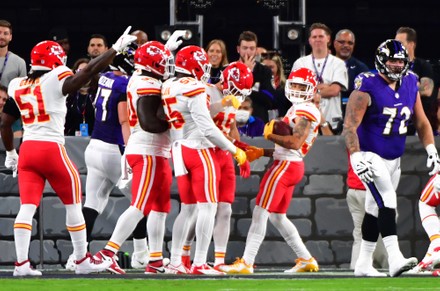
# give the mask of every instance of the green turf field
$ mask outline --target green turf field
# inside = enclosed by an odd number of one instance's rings
[[[320,279],[246,279],[242,278],[214,279],[176,279],[172,280],[158,279],[27,279],[0,279],[0,290],[43,290],[47,291],[62,290],[73,290],[77,291],[92,290],[98,291],[107,290],[115,290],[119,291],[132,290],[152,290],[156,291],[173,290],[237,290],[241,291],[246,290],[324,290],[328,291],[339,290],[384,290],[388,291],[401,290],[440,290],[440,278],[431,277],[379,278],[342,278]]]

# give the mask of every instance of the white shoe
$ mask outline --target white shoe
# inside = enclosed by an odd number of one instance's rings
[[[431,269],[435,269],[440,263],[440,247],[438,247],[433,250],[433,251],[430,258],[431,264]]]
[[[74,256],[72,253],[71,255],[69,255],[68,259],[65,265],[65,269],[71,271],[75,271],[76,265],[75,261]]]
[[[149,262],[149,252],[148,250],[144,250],[144,251],[137,252],[133,252],[131,259],[131,267],[135,269],[145,269]]]
[[[75,274],[86,274],[106,271],[106,269],[113,263],[109,260],[102,260],[94,258],[90,253],[87,253],[85,257],[80,260],[74,261],[76,265],[75,270]]]
[[[190,274],[195,275],[225,275],[225,273],[219,270],[213,268],[209,266],[205,262],[205,264],[198,266],[197,266],[193,264],[190,270]]]
[[[284,271],[284,273],[292,273],[311,272],[315,272],[319,271],[319,267],[318,264],[314,258],[313,257],[308,260],[301,258],[295,259],[296,265],[290,269]]]
[[[413,257],[409,258],[404,258],[396,262],[391,262],[389,265],[389,272],[391,277],[396,277],[400,275],[404,272],[409,270],[416,266],[418,262],[417,258]]]
[[[16,262],[15,264],[15,268],[13,274],[13,276],[42,276],[42,273],[39,271],[32,268],[28,259],[20,264]]]
[[[380,272],[372,266],[367,267],[363,268],[359,267],[356,266],[354,273],[355,276],[358,277],[387,277],[387,274],[385,273]]]
[[[189,274],[190,272],[190,270],[186,268],[183,264],[181,264],[177,266],[175,266],[170,263],[165,267],[165,273],[168,274]]]
[[[427,267],[428,265],[431,266],[430,262],[426,263],[422,261],[420,263],[405,273],[408,274],[419,274],[417,275],[424,274],[432,274],[432,270],[428,267]]]
[[[243,258],[237,258],[237,259],[233,264],[227,265],[220,265],[218,266],[218,270],[223,272],[227,274],[252,274],[254,273],[254,269],[252,265],[248,264],[246,264]]]

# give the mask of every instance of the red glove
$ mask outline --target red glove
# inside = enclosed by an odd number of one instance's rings
[[[240,169],[240,176],[244,178],[246,178],[250,177],[251,170],[249,161],[246,160],[245,164],[244,162],[240,167],[239,165]]]
[[[234,139],[233,142],[234,145],[239,148],[245,151],[246,151],[249,146],[249,145],[245,143]]]

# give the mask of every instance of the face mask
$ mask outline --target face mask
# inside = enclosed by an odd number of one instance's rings
[[[237,123],[246,123],[248,120],[250,116],[250,112],[246,110],[244,110],[240,109],[242,110],[237,110],[235,118]]]

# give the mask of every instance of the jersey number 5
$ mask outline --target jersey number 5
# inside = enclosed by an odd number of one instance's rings
[[[41,92],[41,86],[38,85],[33,88],[29,88],[29,87],[18,90],[15,91],[15,99],[20,110],[22,114],[22,120],[24,124],[31,124],[37,122],[46,122],[50,120],[50,116],[46,113],[44,101]]]

